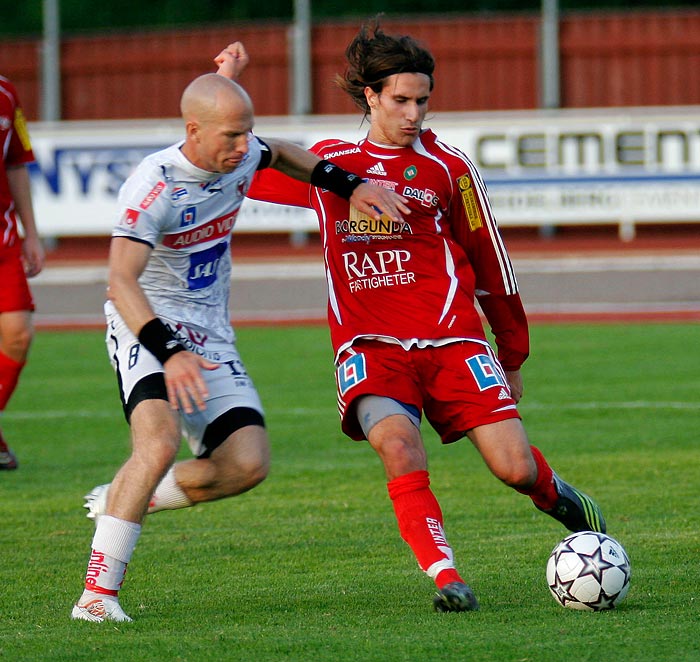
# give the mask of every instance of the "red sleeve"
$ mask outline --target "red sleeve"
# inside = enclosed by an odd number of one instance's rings
[[[452,231],[455,239],[464,249],[475,276],[475,293],[495,338],[499,359],[505,370],[518,370],[529,354],[529,334],[527,320],[519,294],[514,271],[491,209],[484,183],[472,164],[468,164],[467,171],[455,178],[455,188],[451,208]]]
[[[527,319],[518,293],[511,295],[477,295],[480,306],[494,335],[498,351],[498,358],[504,369],[508,371],[518,370],[527,358],[529,354],[529,336]]]
[[[252,199],[279,204],[308,208],[312,208],[310,198],[312,185],[290,177],[271,167],[258,171],[255,175],[250,188],[246,195]],[[312,146],[309,151],[315,154],[320,154],[325,147],[336,144],[338,140],[323,140]]]
[[[246,195],[252,199],[286,205],[310,208],[310,185],[290,177],[271,167],[257,172]]]

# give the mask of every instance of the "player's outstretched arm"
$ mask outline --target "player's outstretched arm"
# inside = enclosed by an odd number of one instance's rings
[[[249,57],[241,41],[230,44],[224,49],[214,58],[214,62],[218,65],[217,73],[232,80],[236,81],[248,65],[249,61]]]
[[[377,220],[384,214],[395,221],[401,221],[410,211],[406,204],[407,199],[385,188],[365,182],[360,176],[347,171],[333,163],[325,160],[293,143],[284,140],[263,138],[264,142],[269,146],[272,152],[271,166],[287,175],[296,179],[330,191],[349,201],[360,211]]]

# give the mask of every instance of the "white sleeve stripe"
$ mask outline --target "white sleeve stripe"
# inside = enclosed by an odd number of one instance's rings
[[[318,213],[320,214],[319,223],[320,230],[322,237],[322,241],[324,256],[324,260],[327,264],[328,252],[328,237],[326,221],[327,221],[327,215],[326,210],[321,201],[320,194],[320,190],[316,187],[312,187],[312,194],[318,199]],[[342,325],[342,318],[330,269],[326,267],[325,271],[327,283],[328,295],[328,301],[336,319],[337,323]]]
[[[446,152],[462,160],[472,176],[481,206],[485,213],[489,233],[500,268],[505,288],[507,294],[516,294],[518,290],[515,273],[499,232],[497,230],[497,224],[488,197],[486,186],[478,170],[471,160],[460,149],[437,140],[436,144]]]
[[[458,281],[455,274],[454,263],[447,241],[443,238],[445,252],[446,270],[450,280],[450,286],[447,294],[442,312],[438,323],[441,324],[452,305],[458,285]]]

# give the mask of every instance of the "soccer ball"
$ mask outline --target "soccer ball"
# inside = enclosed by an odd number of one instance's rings
[[[578,610],[597,611],[614,608],[623,600],[629,589],[631,570],[629,559],[621,544],[606,534],[589,531],[584,531],[568,535],[553,550],[547,562],[546,575],[550,591],[557,602],[565,607]]]

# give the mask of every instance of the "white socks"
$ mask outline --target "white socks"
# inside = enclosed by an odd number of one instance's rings
[[[189,507],[193,505],[182,489],[178,485],[175,478],[174,465],[168,471],[157,487],[152,497],[147,513],[149,514],[165,510],[171,510],[185,508]]]
[[[107,515],[103,515],[98,519],[92,545],[92,550],[86,573],[85,590],[82,600],[92,594],[105,595],[116,597],[123,581],[127,566],[130,560],[141,532],[141,525],[123,520]]]

